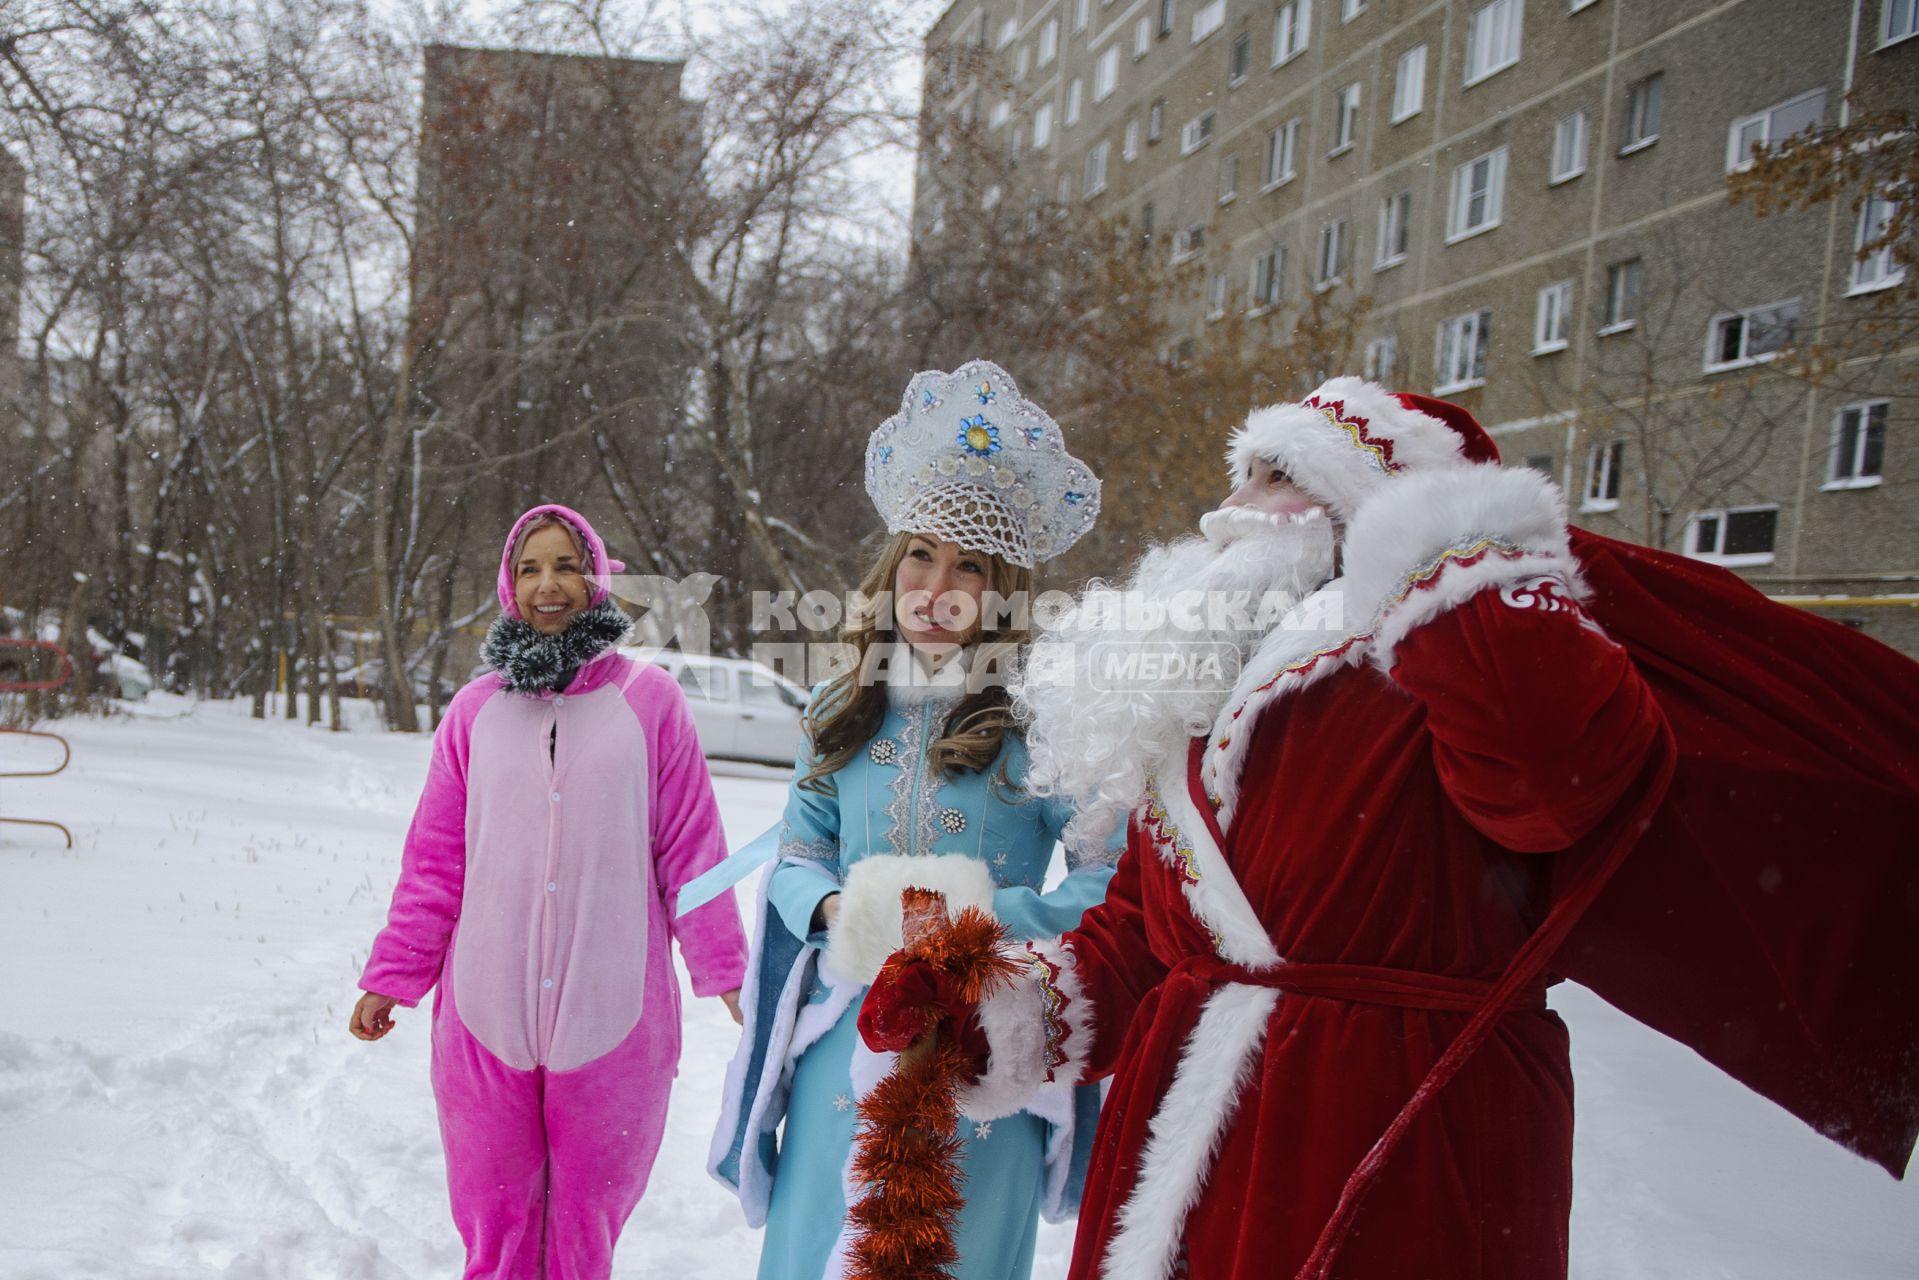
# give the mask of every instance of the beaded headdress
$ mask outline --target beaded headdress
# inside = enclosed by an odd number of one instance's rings
[[[1068,454],[1058,425],[1041,409],[1024,398],[1006,371],[987,361],[970,361],[950,373],[920,372],[909,383],[899,412],[882,423],[870,436],[865,457],[865,486],[889,532],[922,533],[950,540],[969,550],[991,552],[1027,569],[1064,552],[1093,526],[1099,510],[1099,481],[1084,463]]]

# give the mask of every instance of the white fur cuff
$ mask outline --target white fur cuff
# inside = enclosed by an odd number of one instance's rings
[[[992,915],[995,884],[988,868],[976,859],[960,854],[916,857],[883,854],[861,859],[843,877],[838,915],[829,933],[825,957],[835,972],[860,986],[870,985],[888,957],[902,946],[903,913],[900,894],[909,887],[942,892],[951,916],[970,906]]]
[[[960,1090],[959,1103],[962,1114],[974,1120],[990,1121],[1026,1109],[1041,1086],[1055,1082],[1078,1084],[1090,1058],[1094,1036],[1093,1011],[1083,992],[1071,950],[1057,942],[1016,944],[1014,955],[1025,963],[1023,971],[1010,986],[988,996],[981,1004],[978,1015],[990,1047],[987,1069],[978,1083]]]
[[[1587,593],[1570,550],[1563,499],[1554,485],[1534,471],[1484,465],[1397,479],[1364,504],[1355,515],[1345,547],[1346,617],[1359,625],[1371,618],[1372,659],[1382,671],[1391,672],[1396,644],[1410,632],[1489,587],[1509,588],[1540,577],[1557,577],[1570,597],[1583,600]]]

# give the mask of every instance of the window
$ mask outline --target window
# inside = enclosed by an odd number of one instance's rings
[[[682,690],[687,696],[698,699],[725,702],[733,702],[733,673],[725,668],[703,664],[687,663],[677,674],[677,680]]]
[[[1569,13],[1577,13],[1597,3],[1597,0],[1569,0]]]
[[[1006,100],[997,101],[991,111],[989,121],[992,127],[1001,127],[1006,123],[1010,115],[1010,103]]]
[[[1597,332],[1602,336],[1631,329],[1635,325],[1639,315],[1642,286],[1643,262],[1636,258],[1609,265],[1607,269],[1607,288],[1601,329]]]
[[[1595,444],[1589,448],[1587,456],[1586,482],[1581,505],[1582,511],[1608,511],[1617,509],[1620,500],[1624,441],[1612,441]]]
[[[1102,192],[1106,186],[1106,172],[1109,153],[1109,142],[1102,141],[1088,151],[1085,163],[1084,196],[1090,198]]]
[[[1630,85],[1627,109],[1622,124],[1620,151],[1622,155],[1650,146],[1658,140],[1663,92],[1663,73],[1656,73]]]
[[[1727,157],[1727,172],[1736,172],[1751,167],[1753,149],[1781,141],[1809,128],[1816,128],[1824,119],[1825,90],[1816,89],[1752,115],[1735,120],[1730,127]]]
[[[1125,160],[1130,162],[1138,157],[1140,146],[1140,126],[1138,120],[1129,120],[1125,128],[1122,153]]]
[[[1366,379],[1387,384],[1393,379],[1397,368],[1398,344],[1395,336],[1385,336],[1370,340],[1365,347],[1363,372]]]
[[[1523,12],[1522,0],[1492,0],[1470,13],[1467,29],[1464,84],[1470,86],[1519,61]]]
[[[1023,127],[1015,125],[1010,140],[1009,156],[1012,163],[1017,164],[1022,156],[1024,148],[1023,142],[1024,136]]]
[[[987,187],[981,197],[981,206],[983,210],[989,211],[997,207],[1003,197],[1003,190],[997,183]]]
[[[1262,186],[1268,190],[1292,179],[1296,174],[1295,159],[1297,138],[1300,122],[1296,119],[1287,122],[1267,134]]]
[[[1359,116],[1361,85],[1357,81],[1339,90],[1335,102],[1335,124],[1333,144],[1327,155],[1338,155],[1351,148],[1354,144]]]
[[[1065,124],[1069,126],[1077,123],[1081,113],[1082,87],[1082,80],[1076,76],[1070,83],[1068,88],[1067,103],[1065,114]]]
[[[1883,0],[1883,10],[1881,40],[1882,45],[1905,39],[1919,32],[1919,0]]]
[[[1040,105],[1035,111],[1032,124],[1032,148],[1036,151],[1045,149],[1051,142],[1053,122],[1053,104],[1049,102]]]
[[[1556,123],[1549,183],[1557,184],[1579,176],[1585,172],[1587,163],[1588,120],[1584,111],[1577,111],[1562,118]]]
[[[1891,200],[1875,195],[1863,202],[1856,240],[1850,292],[1859,293],[1887,288],[1904,281],[1905,269],[1894,257],[1891,231],[1894,206]]]
[[[1365,11],[1366,5],[1364,0],[1341,0],[1341,22],[1346,23],[1351,21]]]
[[[1114,93],[1117,83],[1118,61],[1119,50],[1117,45],[1109,45],[1098,57],[1095,68],[1094,87],[1093,95],[1096,102],[1103,101]]]
[[[1152,40],[1152,26],[1150,18],[1143,16],[1137,20],[1134,35],[1134,60],[1142,59],[1149,52]]]
[[[1687,529],[1687,555],[1728,566],[1755,566],[1773,563],[1778,513],[1777,506],[1756,506],[1693,513]]]
[[[1142,206],[1140,216],[1140,247],[1144,249],[1150,246],[1155,230],[1155,206],[1149,201]]]
[[[1211,141],[1214,133],[1217,113],[1209,109],[1183,126],[1181,141],[1181,155],[1190,154]]]
[[[1084,31],[1089,24],[1090,16],[1091,0],[1075,0],[1072,23],[1072,32],[1077,33]]]
[[[1223,270],[1211,276],[1208,282],[1206,315],[1208,320],[1217,320],[1225,315],[1227,305],[1228,285],[1228,276]]]
[[[1839,410],[1835,423],[1834,441],[1828,481],[1823,487],[1827,489],[1867,487],[1880,484],[1883,478],[1884,445],[1889,401],[1875,401],[1844,406]]]
[[[1705,368],[1709,372],[1746,366],[1770,359],[1791,342],[1796,328],[1800,308],[1797,299],[1716,317],[1710,323]]]
[[[1403,191],[1382,201],[1379,208],[1378,241],[1375,266],[1382,269],[1404,262],[1408,253],[1411,191]]]
[[[1447,242],[1452,243],[1497,227],[1502,217],[1504,179],[1507,166],[1508,148],[1502,147],[1461,165],[1453,175]]]
[[[1546,286],[1539,291],[1537,301],[1533,355],[1542,355],[1567,349],[1569,343],[1573,290],[1573,281],[1565,280]]]
[[[1250,288],[1250,301],[1253,310],[1260,311],[1276,306],[1280,300],[1281,278],[1285,251],[1279,247],[1274,247],[1255,256],[1252,262]]]
[[[1390,122],[1397,124],[1419,113],[1423,106],[1423,100],[1427,47],[1423,43],[1402,54],[1398,60],[1395,77]]]
[[[1164,120],[1166,103],[1164,99],[1156,99],[1149,108],[1147,130],[1147,141],[1156,143],[1163,135]]]
[[[1024,79],[1027,75],[1030,69],[1032,49],[1030,45],[1021,45],[1016,52],[1015,65],[1015,80]]]
[[[988,30],[989,16],[983,8],[974,18],[969,39],[970,43],[976,47],[983,48],[987,46],[989,37]]]
[[[1038,48],[1037,65],[1042,68],[1051,64],[1057,56],[1058,50],[1059,25],[1058,18],[1049,20],[1041,29]]]
[[[1275,18],[1273,66],[1277,67],[1291,60],[1307,48],[1310,35],[1311,0],[1287,0],[1279,6]]]
[[[1222,205],[1236,199],[1239,167],[1239,156],[1230,154],[1221,160],[1218,202]]]
[[[1225,0],[1210,0],[1194,12],[1191,25],[1192,33],[1192,43],[1197,44],[1218,30],[1223,26],[1225,14]]]
[[[1176,15],[1176,0],[1159,0],[1158,13],[1157,34],[1162,37],[1170,36],[1174,28]]]
[[[1176,233],[1173,242],[1173,261],[1177,263],[1189,260],[1198,254],[1204,246],[1205,228],[1203,224],[1193,224]]]
[[[1002,24],[999,30],[996,47],[1001,50],[1012,44],[1017,35],[1018,27],[1017,17],[1008,17]]]
[[[1071,173],[1061,173],[1058,178],[1056,192],[1057,202],[1061,207],[1071,203],[1073,196],[1073,179]],[[1063,217],[1064,211],[1063,207],[1060,212]]]
[[[1435,394],[1444,394],[1482,385],[1485,377],[1486,356],[1490,333],[1490,309],[1481,309],[1443,320],[1438,328],[1435,357]]]
[[[1237,85],[1243,82],[1248,74],[1250,62],[1250,35],[1242,33],[1233,40],[1229,54],[1229,86]]]
[[[1343,281],[1346,271],[1347,243],[1347,222],[1343,219],[1334,219],[1325,224],[1321,230],[1316,268],[1316,285],[1323,291]]]

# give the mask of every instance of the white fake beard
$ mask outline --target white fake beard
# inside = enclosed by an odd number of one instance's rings
[[[1012,691],[1031,759],[1025,787],[1034,794],[1064,797],[1078,809],[1070,834],[1076,839],[1101,840],[1143,800],[1148,782],[1164,766],[1182,776],[1190,738],[1209,732],[1245,660],[1288,608],[1326,582],[1334,561],[1333,523],[1319,510],[1289,519],[1236,507],[1208,513],[1200,522],[1206,536],[1182,539],[1145,553],[1122,589],[1095,579],[1073,607],[1035,640]],[[1139,646],[1141,651],[1217,656],[1227,669],[1196,672],[1172,662],[1114,681],[1110,669],[1115,646]],[[1238,596],[1249,604],[1237,614],[1208,605]],[[1198,610],[1168,608],[1177,601],[1200,602]]]

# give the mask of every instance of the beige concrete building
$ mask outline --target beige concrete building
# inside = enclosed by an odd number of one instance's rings
[[[1726,564],[1777,596],[1822,598],[1821,611],[1919,654],[1919,422],[1913,421],[1918,351],[1857,342],[1857,323],[1899,278],[1890,258],[1854,259],[1881,206],[1759,217],[1728,202],[1726,180],[1751,145],[1866,110],[1919,107],[1916,0],[956,0],[927,36],[928,110],[975,122],[1016,162],[1014,191],[982,193],[945,167],[923,163],[916,215],[923,235],[953,198],[1066,200],[1141,228],[1168,260],[1200,263],[1204,285],[1177,320],[1198,342],[1228,309],[1285,305],[1321,288],[1368,299],[1362,373],[1466,404],[1494,431],[1509,464],[1540,467],[1562,483],[1582,525]],[[1793,343],[1844,347],[1849,359],[1820,391],[1791,374]]]

